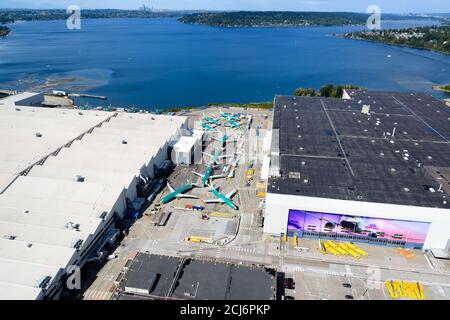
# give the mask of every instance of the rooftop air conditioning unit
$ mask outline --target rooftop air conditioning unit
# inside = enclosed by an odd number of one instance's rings
[[[363,105],[361,112],[361,113],[366,114],[370,114],[370,105]]]
[[[75,181],[78,182],[84,182],[85,180],[85,178],[84,177],[80,175],[76,175],[75,177]]]

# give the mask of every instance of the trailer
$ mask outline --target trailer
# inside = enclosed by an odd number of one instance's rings
[[[165,226],[172,213],[170,212],[165,212],[163,213],[162,213],[157,224],[157,226]]]

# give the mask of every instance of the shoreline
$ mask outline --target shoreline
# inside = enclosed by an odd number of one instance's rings
[[[433,88],[431,89],[442,92],[449,94],[450,94],[450,90],[449,90],[442,88],[442,85],[436,85],[431,87]]]
[[[4,28],[0,29],[0,39],[3,39],[8,37],[12,34],[12,30],[7,26],[6,25],[4,26],[0,26]]]
[[[374,43],[381,44],[389,46],[403,48],[407,48],[432,52],[448,55],[450,55],[450,52],[441,51],[429,48],[419,47],[415,47],[410,45],[402,44],[395,44],[387,42],[368,39],[355,37],[349,37],[344,34],[336,34],[333,36],[345,39],[353,40],[358,41],[364,41]]]
[[[229,107],[246,109],[244,108],[253,109],[269,110],[273,108],[273,101],[268,101],[266,102],[261,102],[239,103],[210,103],[206,105],[202,106],[192,106],[180,107],[168,108],[160,111],[164,113],[174,113],[186,111],[191,110],[204,109],[214,107],[220,107],[224,108]]]

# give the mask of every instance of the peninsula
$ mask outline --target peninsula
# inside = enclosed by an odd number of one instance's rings
[[[182,16],[178,21],[191,24],[200,24],[217,27],[226,27],[230,28],[237,27],[289,27],[312,26],[332,26],[355,25],[365,24],[369,15],[361,13],[333,12],[262,12],[240,11],[236,12],[210,12],[196,13]]]
[[[420,49],[430,50],[448,54],[450,54],[450,25],[446,25],[442,26],[431,26],[403,29],[382,30],[376,31],[354,32],[352,33],[344,34],[343,37],[352,39],[379,42],[391,45],[401,46]]]

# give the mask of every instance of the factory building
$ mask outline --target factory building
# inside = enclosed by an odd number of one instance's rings
[[[128,210],[135,209],[142,201],[138,186],[148,183],[153,178],[155,169],[169,157],[168,147],[173,141],[178,139],[186,124],[186,118],[147,114],[25,107],[17,106],[15,102],[33,94],[23,94],[0,100],[0,213],[0,299],[47,299],[58,298],[66,284],[67,273],[75,266],[81,267],[88,261],[102,258],[102,246],[117,233],[115,222],[120,221]]]
[[[265,214],[264,231],[267,235],[284,235],[371,243],[381,245],[435,250],[448,253],[450,234],[450,110],[443,102],[425,94],[353,91],[348,91],[345,99],[310,97],[276,96],[274,103],[274,118],[271,151],[271,163]]]

